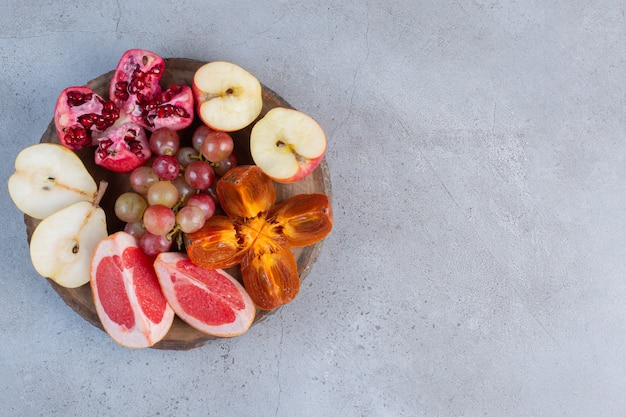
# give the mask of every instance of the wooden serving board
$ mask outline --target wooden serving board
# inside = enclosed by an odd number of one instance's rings
[[[97,183],[102,180],[108,181],[109,185],[101,204],[107,216],[107,223],[109,234],[123,229],[124,224],[116,218],[113,209],[116,198],[124,192],[131,191],[128,174],[117,174],[97,166],[93,161],[94,147],[77,152]],[[323,193],[332,198],[329,170],[325,159],[319,167],[303,180],[290,184],[275,183],[278,202],[296,194],[307,193]],[[102,326],[96,312],[89,283],[76,289],[65,288],[48,279],[53,289],[72,309],[88,322],[103,330]],[[172,327],[166,337],[153,347],[158,349],[185,350],[199,347],[216,338],[197,331],[176,317]],[[204,62],[186,59],[172,58],[166,60],[166,65],[161,84],[165,89],[172,84],[184,84],[191,85],[195,72]],[[321,250],[323,241],[307,247],[291,249],[297,261],[300,276],[303,280],[309,273]],[[249,138],[253,122],[249,127],[231,134],[235,142],[235,152],[240,165],[253,163],[249,152]],[[275,107],[293,108],[282,97],[263,85],[263,108],[259,118],[263,117],[269,110]],[[108,98],[109,84],[115,71],[109,71],[86,84],[101,96]],[[59,143],[53,120],[43,135],[40,142]],[[25,215],[25,222],[29,241],[39,221]],[[258,310],[253,326],[257,324],[274,311]],[[201,123],[196,119],[192,126],[181,133],[181,138],[190,137],[191,132]],[[241,274],[238,267],[228,269],[229,273],[241,281]]]

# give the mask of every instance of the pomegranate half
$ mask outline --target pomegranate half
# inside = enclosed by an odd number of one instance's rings
[[[140,49],[132,49],[125,52],[119,61],[110,84],[109,99],[104,98],[85,86],[75,86],[64,89],[58,98],[54,114],[54,121],[60,143],[72,150],[78,150],[96,145],[95,163],[114,172],[127,173],[144,164],[152,155],[144,129],[150,132],[162,127],[168,127],[174,130],[184,129],[192,123],[194,114],[194,105],[192,89],[187,85],[172,85],[164,91],[159,83],[164,71],[165,61],[155,53]]]

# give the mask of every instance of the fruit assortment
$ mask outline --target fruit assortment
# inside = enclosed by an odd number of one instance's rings
[[[176,131],[166,127],[159,128],[152,133],[149,142],[151,150],[156,156],[150,165],[143,165],[134,169],[130,174],[130,182],[133,192],[124,193],[116,199],[115,212],[118,218],[126,223],[125,230],[140,239],[140,248],[153,257],[175,245],[182,247],[182,234],[194,232],[200,229],[215,212],[216,204],[213,196],[205,192],[214,186],[216,178],[238,164],[233,154],[234,142],[229,133],[213,130],[202,124],[193,131],[191,146],[181,146],[180,136]]]
[[[124,53],[111,79],[108,98],[84,86],[69,87],[61,92],[54,113],[54,123],[60,144],[37,144],[24,149],[15,160],[15,172],[9,180],[9,191],[16,206],[27,215],[40,220],[31,237],[31,259],[38,273],[69,289],[89,284],[97,314],[104,329],[120,345],[137,348],[153,346],[166,336],[176,316],[196,330],[217,337],[232,337],[243,333],[253,324],[257,310],[272,310],[293,300],[299,291],[300,279],[291,247],[311,245],[323,239],[332,229],[333,215],[328,195],[318,193],[294,195],[278,203],[273,183],[296,183],[316,170],[326,151],[326,135],[314,119],[296,110],[278,107],[263,114],[262,86],[255,76],[233,63],[218,61],[199,66],[190,85],[174,84],[164,90],[160,84],[166,61],[150,51],[134,49]],[[75,152],[94,150],[94,164],[127,178],[131,190],[116,197],[113,213],[124,229],[107,231],[107,215],[98,205],[108,186],[104,181],[98,186]],[[231,133],[249,128],[249,148],[254,165],[238,162]],[[236,266],[241,267],[242,283],[224,270]]]

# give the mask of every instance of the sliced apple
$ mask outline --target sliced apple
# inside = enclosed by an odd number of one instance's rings
[[[97,205],[106,188],[106,183],[103,183],[94,202],[86,201],[77,202],[46,217],[39,223],[32,235],[30,243],[30,253],[33,266],[40,275],[52,279],[60,285],[69,288],[75,288],[86,284],[90,279],[90,267],[93,254],[99,242],[107,236],[107,229],[105,211]]]
[[[266,175],[278,182],[289,183],[300,180],[313,172],[323,159],[326,149],[326,136],[320,125],[308,115],[296,110],[278,107],[268,111],[266,115],[253,126],[250,139],[250,151],[255,164],[261,168]]]
[[[193,81],[193,86],[194,97],[197,104],[197,114],[204,123],[215,130],[230,132],[242,129],[254,121],[260,113],[263,105],[261,84],[254,75],[233,63],[221,61],[216,61],[205,64],[196,71]]]
[[[80,201],[93,201],[97,191],[96,183],[78,156],[72,151],[61,145],[49,143],[42,143],[27,147],[18,154],[15,161],[15,173],[9,178],[8,185],[9,194],[17,207],[26,214],[34,218],[42,219],[61,209]]]

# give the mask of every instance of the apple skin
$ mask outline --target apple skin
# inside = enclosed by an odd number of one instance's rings
[[[326,136],[320,125],[309,116],[297,110],[278,107],[272,109],[260,120],[253,126],[250,138],[250,151],[255,164],[261,168],[267,176],[277,182],[284,183],[291,183],[301,180],[313,172],[319,165],[325,156],[326,146]]]
[[[194,75],[192,89],[197,108],[197,115],[207,126],[217,131],[230,132],[242,129],[249,125],[260,115],[263,105],[261,84],[254,75],[235,64],[223,61],[215,61],[206,64],[199,68]]]
[[[304,163],[300,167],[292,176],[286,178],[282,178],[270,176],[274,181],[281,183],[293,183],[299,181],[303,179],[312,173],[319,165],[323,159],[324,155],[313,159],[309,159]]]

